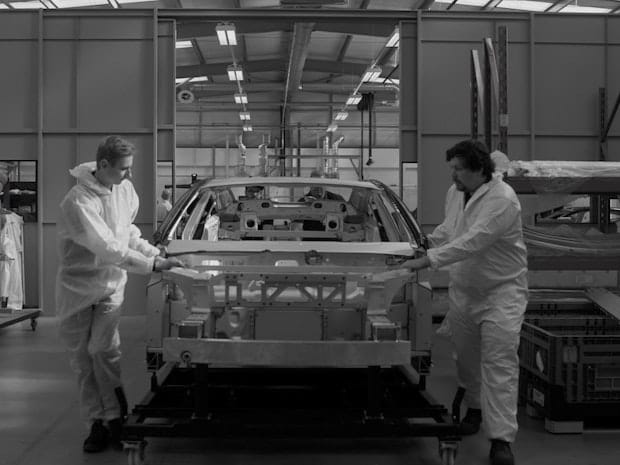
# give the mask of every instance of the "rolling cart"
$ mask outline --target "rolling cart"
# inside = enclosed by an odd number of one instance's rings
[[[144,464],[147,437],[249,438],[254,437],[297,438],[383,438],[438,437],[440,464],[454,465],[460,438],[458,427],[460,402],[458,393],[451,414],[425,391],[425,376],[417,378],[403,367],[331,368],[265,368],[257,367],[239,368],[211,367],[205,364],[192,364],[189,360],[186,365],[169,362],[152,375],[150,391],[129,415],[122,437],[130,465]]]
[[[38,323],[37,320],[41,313],[41,310],[37,309],[25,309],[21,310],[5,309],[0,310],[0,328],[8,327],[19,322],[24,321],[30,319],[30,325],[32,330],[35,331]],[[3,310],[7,310],[6,312]]]

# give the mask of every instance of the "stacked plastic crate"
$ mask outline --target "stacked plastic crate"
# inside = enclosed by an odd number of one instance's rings
[[[545,418],[545,426],[548,431],[556,433],[571,433],[582,432],[585,425],[620,425],[620,420],[617,414],[620,407],[620,321],[591,302],[581,307],[563,308],[559,306],[535,305],[528,310],[521,332],[520,355],[520,397],[530,414],[536,414]]]

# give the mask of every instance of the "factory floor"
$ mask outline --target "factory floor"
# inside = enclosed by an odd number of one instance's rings
[[[63,348],[57,336],[55,318],[41,317],[36,332],[30,330],[29,321],[0,330],[0,465],[65,465],[82,464],[103,465],[128,463],[123,452],[109,450],[100,454],[86,455],[81,452],[81,444],[87,432],[79,421],[76,386]],[[367,465],[439,465],[436,438],[414,438],[409,440],[308,440],[282,441],[259,439],[255,441],[201,441],[193,439],[148,439],[147,463],[152,465],[169,464],[182,465],[210,463],[216,465],[256,464]],[[544,431],[543,422],[520,413],[520,431],[514,450],[518,465],[546,465],[560,463],[567,465],[617,465],[620,461],[620,445],[618,431],[588,432],[578,435],[553,435]],[[144,319],[140,317],[123,317],[121,325],[123,348],[123,375],[129,401],[133,404],[141,399],[148,389],[148,379],[144,366]],[[454,389],[453,367],[446,341],[437,339],[434,349],[435,364],[427,389],[440,403],[450,405]],[[464,465],[488,464],[488,442],[481,433],[461,440],[456,463]]]

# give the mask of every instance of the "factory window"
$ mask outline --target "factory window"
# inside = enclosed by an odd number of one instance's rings
[[[11,211],[21,216],[25,222],[37,222],[37,161],[26,161],[6,160],[0,162],[0,182],[2,182],[1,193],[2,191],[1,203],[3,208]]]

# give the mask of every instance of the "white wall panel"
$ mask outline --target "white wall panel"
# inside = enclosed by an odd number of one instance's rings
[[[78,46],[77,41],[45,41],[43,64],[45,71],[43,75],[43,88],[51,90],[43,93],[43,125],[46,130],[61,130],[76,127],[75,82],[77,78],[76,71],[76,50]]]
[[[419,97],[422,114],[422,119],[419,124],[419,128],[423,134],[461,134],[465,135],[469,133],[470,125],[467,111],[470,100],[468,75],[470,75],[470,52],[472,48],[482,51],[481,46],[472,44],[426,42],[422,44],[421,71],[421,83],[422,93]]]
[[[576,44],[601,44],[605,42],[605,16],[599,15],[584,14],[580,15],[574,14],[553,15],[535,14],[535,23],[536,23],[534,40],[538,43],[542,43],[546,42],[553,43]]]
[[[13,160],[36,160],[38,152],[36,135],[32,134],[3,134],[0,129],[0,159]],[[1,103],[0,108],[2,108]]]
[[[576,137],[571,138],[561,137],[537,137],[535,144],[536,159],[543,160],[572,160],[576,161],[585,160],[596,160],[598,153],[598,142],[596,138]]]
[[[135,129],[153,127],[153,48],[152,40],[130,41],[111,40],[109,41],[81,41],[78,51],[78,79],[77,83],[78,101],[78,118],[80,126],[85,128],[98,127]]]
[[[45,223],[56,223],[59,211],[59,204],[67,192],[75,183],[72,178],[68,175],[68,169],[78,164],[76,153],[76,142],[74,137],[67,135],[49,135],[44,138],[43,143],[43,153],[45,153],[44,166],[44,182],[42,184],[43,189],[40,190],[42,201],[42,205],[41,220]]]
[[[530,69],[529,48],[528,44],[511,44],[507,54],[508,64],[508,96],[509,134],[519,134],[529,132],[531,128],[530,111],[531,106],[529,96],[531,84],[529,79],[523,77],[528,75]],[[508,147],[511,151],[512,136]]]
[[[605,84],[605,51],[603,45],[558,45],[538,44],[535,50],[534,61],[535,77],[535,103],[536,121],[535,132],[546,136],[555,134],[571,136],[582,135],[596,136],[598,132],[598,89]],[[584,154],[582,159],[592,159],[592,154]]]
[[[16,11],[3,11],[0,17],[0,40],[9,40],[30,39],[38,37],[38,25],[39,19],[38,14],[32,12]]]
[[[0,104],[2,108],[0,112],[0,126],[1,130],[16,129],[28,129],[35,132],[37,124],[37,42],[33,40],[26,40],[12,41],[0,39],[0,63],[2,63],[0,74]],[[0,29],[2,29],[4,21],[0,21]]]

